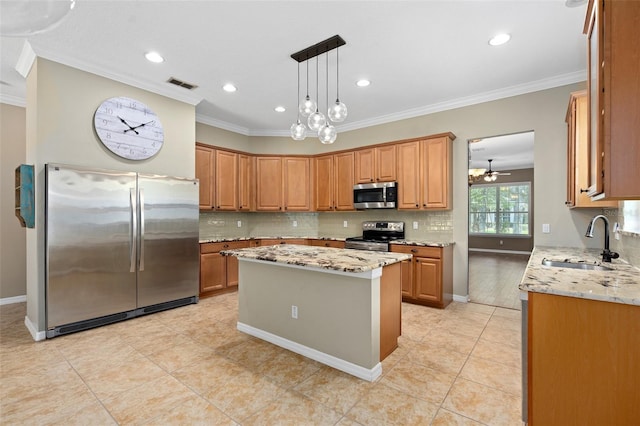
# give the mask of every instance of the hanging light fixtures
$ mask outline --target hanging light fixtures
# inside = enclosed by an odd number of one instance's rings
[[[337,131],[330,121],[335,123],[344,121],[347,115],[346,105],[339,100],[339,70],[338,65],[339,57],[336,49],[336,102],[330,106],[328,100],[329,85],[328,52],[347,43],[340,36],[336,35],[328,39],[295,53],[290,56],[298,62],[298,100],[299,98],[299,63],[307,61],[307,95],[300,103],[298,107],[299,114],[307,118],[307,125],[310,130],[318,134],[319,140],[325,144],[332,144],[337,139]],[[319,71],[318,56],[326,52],[326,97],[327,117],[319,111]],[[309,83],[308,60],[316,57],[316,98],[317,102],[310,98],[308,89]],[[303,140],[303,128],[306,137],[306,128],[300,121],[299,115],[297,121],[291,127],[291,135],[294,140]]]
[[[296,123],[292,124],[290,130],[292,139],[298,141],[306,139],[306,129],[305,125],[301,123],[300,118],[300,114],[303,113],[299,111]],[[299,63],[298,66],[298,92],[296,100],[300,99],[299,95],[300,89],[299,84],[300,76]]]

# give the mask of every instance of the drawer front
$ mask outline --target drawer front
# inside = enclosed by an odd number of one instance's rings
[[[200,253],[204,254],[205,253],[213,253],[218,252],[223,250],[227,250],[243,248],[249,247],[249,241],[235,241],[233,242],[206,243],[200,245]]]
[[[415,257],[422,257],[435,258],[440,259],[442,256],[442,248],[438,247],[434,247],[412,246],[406,245],[390,244],[390,251],[392,252],[412,254]]]

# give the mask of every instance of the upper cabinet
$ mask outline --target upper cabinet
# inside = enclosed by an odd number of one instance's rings
[[[256,160],[256,211],[307,211],[311,210],[310,163],[310,157],[296,157],[258,156]]]
[[[443,136],[417,141],[402,143],[397,146],[398,154],[398,208],[414,210],[444,210],[452,208],[452,146],[453,134],[448,134]]]
[[[588,195],[597,199],[601,198],[622,200],[627,199],[640,199],[640,149],[638,149],[640,137],[640,80],[637,60],[640,56],[640,45],[637,34],[637,27],[640,20],[640,1],[590,0],[588,8],[584,31],[587,36],[588,58],[588,85],[589,173],[589,190]]]
[[[611,207],[615,208],[618,204],[616,200],[608,201],[594,201],[587,195],[589,184],[589,154],[588,137],[587,112],[588,108],[586,91],[579,91],[571,94],[566,117],[568,137],[567,140],[567,201],[564,203],[571,208],[594,207],[598,208]]]
[[[213,193],[214,181],[214,174],[215,150],[206,146],[196,145],[196,178],[199,179],[199,209],[212,209],[214,205],[214,197]]]
[[[256,157],[256,210],[261,211],[282,211],[282,157]]]
[[[254,158],[245,154],[238,154],[238,210],[243,211],[250,211],[254,205],[253,200],[252,181],[254,165]]]
[[[216,160],[215,167],[215,206],[216,210],[225,211],[234,211],[238,209],[238,154],[220,150],[216,150],[215,155]]]
[[[346,152],[338,154],[318,156],[314,159],[315,203],[315,209],[318,211],[341,211],[354,210],[353,203],[354,167],[354,152]]]
[[[355,153],[355,177],[356,183],[387,182],[397,180],[396,167],[396,145],[387,145],[385,146],[356,150]]]
[[[283,160],[284,202],[284,211],[307,211],[311,210],[310,165],[310,158],[298,157],[285,157]]]

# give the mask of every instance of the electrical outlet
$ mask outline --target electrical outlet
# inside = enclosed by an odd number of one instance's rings
[[[542,232],[545,233],[550,233],[550,224],[542,224]]]
[[[416,230],[419,228],[418,223],[418,221],[413,221],[413,229]]]
[[[346,221],[343,221],[343,227],[346,228],[348,227],[348,221],[344,220]]]
[[[499,245],[502,246],[503,244],[503,240],[499,240]]]
[[[294,319],[298,319],[298,307],[296,305],[292,305],[291,308],[291,317]]]
[[[242,221],[240,220],[237,221],[237,226],[238,228],[242,227]]]
[[[292,225],[293,227],[297,227],[298,225],[297,220],[293,220]]]

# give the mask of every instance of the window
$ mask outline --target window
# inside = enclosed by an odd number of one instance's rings
[[[529,222],[530,190],[530,183],[513,183],[474,185],[470,187],[469,198],[470,213],[469,222],[469,234],[480,235],[513,236],[530,236]]]

